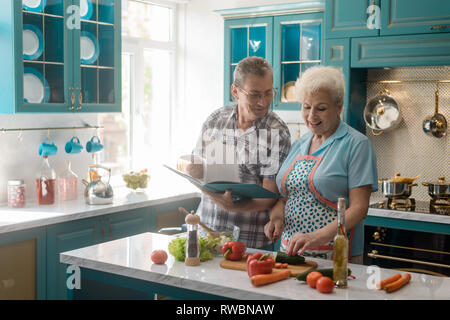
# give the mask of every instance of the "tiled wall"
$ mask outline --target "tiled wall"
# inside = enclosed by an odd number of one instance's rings
[[[440,138],[430,137],[423,132],[422,125],[424,118],[435,113],[435,92],[438,85],[429,80],[450,80],[450,67],[444,66],[436,67],[406,67],[387,69],[368,69],[367,102],[379,92],[384,89],[388,89],[393,97],[397,102],[401,110],[402,120],[396,129],[374,136],[367,126],[367,135],[373,144],[377,157],[379,178],[389,178],[400,172],[401,176],[415,177],[418,173],[422,175],[417,181],[419,185],[413,188],[412,196],[418,200],[429,200],[428,188],[422,185],[423,181],[432,182],[437,181],[438,177],[445,176],[446,180],[450,182],[450,130],[447,128],[447,136]],[[439,112],[443,114],[450,124],[450,83],[439,83],[438,87],[439,91]],[[383,84],[370,82],[381,80],[412,80],[412,82],[405,82],[401,84]],[[381,189],[374,196],[382,196]]]

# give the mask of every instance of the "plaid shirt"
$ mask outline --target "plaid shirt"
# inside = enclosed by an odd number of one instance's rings
[[[254,183],[262,186],[264,179],[275,180],[277,173],[287,156],[291,146],[290,135],[287,125],[271,110],[262,118],[255,121],[253,126],[244,132],[237,128],[238,120],[237,105],[220,108],[212,113],[204,123],[201,134],[193,153],[204,158],[209,143],[220,141],[225,145],[234,146],[236,160],[239,164],[239,179],[245,183]],[[270,210],[258,211],[248,213],[228,212],[223,210],[218,206],[207,196],[203,194],[197,213],[201,216],[201,221],[213,229],[219,231],[225,231],[227,227],[235,225],[240,227],[239,241],[244,242],[249,248],[260,248],[269,244],[270,240],[264,235],[264,226],[269,220]]]

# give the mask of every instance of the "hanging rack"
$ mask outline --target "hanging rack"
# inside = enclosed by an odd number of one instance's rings
[[[0,133],[13,132],[36,131],[48,131],[48,132],[52,130],[68,130],[89,129],[102,129],[105,127],[101,126],[82,126],[78,127],[56,127],[36,128],[12,128],[8,129],[4,128],[0,129]]]
[[[366,84],[398,84],[409,83],[407,84],[416,83],[450,83],[450,80],[377,80],[379,81],[376,80],[372,81],[364,81],[361,83]]]

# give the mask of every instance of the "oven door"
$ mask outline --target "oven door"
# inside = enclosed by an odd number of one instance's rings
[[[383,268],[388,268],[440,276],[450,276],[450,236],[446,235],[389,228],[372,226],[365,226],[365,240],[364,265],[377,265]]]

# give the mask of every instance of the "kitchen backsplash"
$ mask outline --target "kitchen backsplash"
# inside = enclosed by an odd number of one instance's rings
[[[23,131],[21,139],[18,132],[2,132],[2,129],[19,128],[71,127],[83,126],[85,122],[91,125],[97,125],[97,114],[91,114],[76,115],[66,114],[41,114],[29,115],[22,114],[18,115],[0,115],[0,205],[6,204],[7,200],[7,181],[10,179],[24,179],[26,186],[26,197],[27,201],[37,202],[35,180],[37,174],[41,167],[42,159],[38,154],[38,149],[39,145],[47,136],[47,131]],[[93,161],[91,154],[88,154],[85,149],[86,143],[95,133],[95,129],[85,129],[81,130],[62,130],[50,131],[50,138],[54,141],[58,148],[57,155],[48,157],[51,165],[56,172],[57,176],[63,172],[66,165],[66,161],[71,161],[72,165],[72,170],[78,175],[79,179],[78,187],[80,193],[84,188],[81,183],[81,179],[86,177],[88,167]],[[74,134],[78,137],[83,145],[83,151],[78,154],[68,155],[64,149],[65,143],[71,139]]]
[[[447,129],[447,135],[441,138],[437,138],[426,135],[421,126],[426,117],[435,114],[435,92],[438,85],[439,91],[439,113],[443,114],[450,124],[450,83],[441,83],[437,84],[428,80],[450,80],[450,66],[439,66],[435,67],[405,67],[377,69],[369,69],[367,76],[367,102],[385,88],[390,91],[391,95],[397,102],[401,111],[402,120],[398,126],[391,131],[385,132],[378,136],[372,134],[371,129],[367,127],[367,134],[375,149],[377,157],[379,178],[392,178],[397,172],[403,176],[414,177],[421,173],[421,177],[417,180],[418,186],[413,187],[411,196],[417,200],[430,200],[427,187],[423,186],[421,182],[437,182],[438,177],[445,176],[446,181],[450,181],[450,129]],[[371,82],[381,80],[409,80],[412,82],[397,84],[383,84]],[[381,186],[380,189],[374,196],[382,197]],[[415,82],[420,80],[424,82]]]

